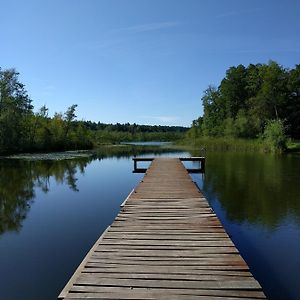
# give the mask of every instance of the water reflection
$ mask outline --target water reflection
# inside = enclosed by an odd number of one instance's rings
[[[254,224],[261,224],[271,229],[276,227],[287,216],[295,218],[296,223],[300,224],[300,208],[299,185],[297,181],[297,174],[300,161],[300,155],[277,156],[248,153],[207,153],[207,166],[203,188],[209,199],[218,199],[226,213],[226,218],[235,222],[246,222]],[[22,222],[25,218],[35,197],[37,187],[46,194],[50,188],[51,176],[59,184],[66,185],[73,191],[79,191],[77,184],[77,173],[83,174],[86,167],[92,160],[97,159],[101,160],[108,157],[127,158],[134,155],[139,155],[171,153],[177,151],[165,148],[155,147],[124,146],[122,147],[104,147],[98,150],[93,157],[58,161],[33,161],[11,160],[0,160],[0,234],[8,230],[20,230]],[[199,155],[196,151],[191,155]]]
[[[180,153],[175,150],[155,147],[118,146],[114,147],[104,147],[88,158],[59,161],[42,161],[0,160],[0,273],[0,299],[26,299],[38,299],[42,293],[44,299],[55,299],[78,265],[100,234],[113,222],[121,204],[132,189],[143,176],[139,174],[132,174],[133,164],[130,157],[134,155],[152,156],[154,155],[187,156],[189,153]],[[207,153],[206,173],[203,179],[201,175],[192,175],[204,192],[256,278],[260,281],[269,299],[298,299],[300,292],[299,284],[300,222],[300,186],[298,182],[300,165],[300,155],[276,156],[254,154],[222,153]],[[201,155],[201,151],[192,152],[192,155]],[[189,167],[197,167],[197,165],[186,165]]]
[[[95,156],[99,159],[107,158],[109,157],[124,158],[128,158],[134,156],[151,154],[151,156],[156,155],[178,153],[178,149],[173,149],[166,146],[164,147],[149,145],[150,146],[134,145],[123,145],[121,146],[117,145],[115,146],[101,147],[95,151]],[[163,145],[165,144],[163,143],[159,143]]]
[[[36,189],[38,188],[46,194],[50,188],[50,177],[54,178],[56,182],[66,185],[73,191],[78,191],[76,183],[77,179],[76,176],[77,172],[84,173],[84,169],[91,160],[91,158],[82,158],[82,159],[55,161],[34,161],[12,160],[0,160],[0,235],[6,231],[19,231],[25,218],[36,195]]]
[[[39,161],[21,160],[14,160],[4,159],[0,160],[0,235],[6,231],[18,231],[21,229],[23,220],[25,219],[36,196],[37,188],[45,193],[49,193],[51,181],[50,178],[54,179],[56,183],[68,186],[72,191],[79,192],[77,185],[78,173],[83,174],[86,167],[90,162],[96,159],[101,160],[108,157],[127,158],[133,155],[160,154],[174,152],[178,151],[154,146],[126,146],[102,147],[89,157],[83,157],[78,159],[54,160],[43,160]]]
[[[292,217],[300,226],[300,198],[298,178],[298,173],[300,161],[300,157],[295,155],[283,156],[276,156],[259,154],[247,153],[240,154],[236,153],[209,153],[207,156],[207,165],[203,189],[210,199],[218,199],[226,214],[226,218],[234,222],[247,222],[253,224],[260,224],[270,229],[274,229],[287,217]]]

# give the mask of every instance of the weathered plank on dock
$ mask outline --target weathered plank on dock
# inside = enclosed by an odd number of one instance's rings
[[[136,189],[128,196],[114,222],[98,240],[78,268],[59,296],[60,299],[190,299],[234,299],[266,299],[261,287],[251,274],[247,265],[232,242],[205,198],[193,182],[187,171],[179,159],[167,158],[169,159],[158,158],[153,160],[143,179]]]

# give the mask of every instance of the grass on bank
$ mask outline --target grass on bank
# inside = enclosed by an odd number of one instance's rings
[[[218,137],[214,138],[210,137],[198,137],[196,138],[186,138],[178,142],[177,145],[181,147],[185,147],[186,149],[191,148],[205,149],[207,151],[228,151],[259,152],[263,152],[267,153],[270,152],[274,153],[293,152],[300,152],[300,141],[287,140],[285,144],[282,148],[276,148],[273,143],[268,140],[260,139],[241,139],[226,137]]]
[[[262,151],[263,147],[260,140],[248,140],[231,138],[219,137],[214,138],[210,137],[198,137],[193,139],[189,138],[185,138],[178,143],[179,146],[186,146],[192,148],[202,148],[208,151]]]
[[[294,140],[296,141],[289,141],[287,144],[287,151],[290,152],[300,152],[300,143],[299,139],[298,141]]]
[[[274,120],[268,120],[262,133],[256,138],[239,138],[232,133],[230,135],[226,134],[217,137],[207,136],[203,135],[201,128],[192,127],[187,133],[185,137],[180,143],[184,145],[190,145],[196,147],[202,147],[211,151],[217,150],[228,151],[249,151],[264,152],[281,153],[293,150],[296,151],[299,149],[299,143],[291,140],[286,134],[286,129],[282,120],[278,119]]]

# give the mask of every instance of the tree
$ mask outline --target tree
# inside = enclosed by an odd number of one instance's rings
[[[287,140],[285,134],[285,130],[283,122],[281,120],[275,119],[277,120],[269,120],[266,125],[264,131],[263,137],[266,145],[272,152],[281,152],[285,150],[286,148],[286,142]]]
[[[240,65],[228,69],[224,78],[221,82],[218,88],[210,86],[206,89],[202,98],[204,110],[202,127],[204,135],[211,136],[232,136],[242,138],[255,138],[263,134],[266,126],[270,120],[279,120],[284,123],[285,131],[293,137],[300,138],[300,64],[290,71],[273,61],[271,61],[267,64],[251,64],[247,67]],[[197,134],[197,130],[193,130],[188,133]],[[197,124],[193,124],[192,128],[197,127]]]
[[[254,138],[253,131],[250,124],[249,120],[247,117],[245,110],[241,109],[239,111],[235,120],[235,124],[236,136],[240,138],[247,138],[251,137]]]
[[[204,109],[203,122],[203,134],[209,136],[216,136],[221,134],[222,130],[222,122],[225,116],[225,108],[220,96],[220,91],[216,88],[210,85],[204,92],[204,96],[202,97],[202,101]]]
[[[70,130],[72,122],[74,121],[77,116],[75,114],[76,109],[78,105],[77,104],[73,104],[75,105],[70,106],[67,110],[64,115],[65,127],[65,138],[67,138],[69,130]]]
[[[224,104],[226,111],[226,118],[235,118],[239,110],[245,108],[246,98],[247,100],[248,95],[246,87],[247,82],[246,81],[247,72],[246,68],[242,65],[238,65],[237,67],[233,67],[229,68],[226,72],[226,77],[222,80],[219,88],[220,90],[220,95]]]
[[[14,69],[4,70],[0,69],[0,152],[5,153],[15,151],[23,151],[28,143],[28,127],[29,119],[31,118],[33,106],[31,105],[31,101],[23,84],[19,82],[18,77],[19,74]]]
[[[287,132],[296,138],[300,139],[300,63],[295,68],[289,71],[287,86],[288,92],[286,108],[286,113],[285,118],[288,125]]]
[[[287,75],[286,70],[275,62],[271,61],[268,65],[260,65],[258,68],[258,75],[260,79],[261,84],[259,89],[256,94],[251,97],[248,101],[249,105],[249,113],[254,127],[258,134],[262,132],[267,121],[273,119],[284,119],[286,114],[286,109],[285,109],[287,97]]]

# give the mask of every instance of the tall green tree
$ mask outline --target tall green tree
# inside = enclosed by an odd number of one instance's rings
[[[286,114],[285,106],[287,99],[287,75],[286,70],[275,62],[271,61],[268,65],[261,65],[259,68],[259,74],[261,82],[260,88],[254,96],[249,99],[250,114],[252,117],[252,119],[257,123],[255,124],[257,131],[262,131],[268,120],[273,119],[283,119]]]
[[[19,74],[14,69],[4,70],[0,69],[0,152],[5,153],[15,151],[22,151],[28,144],[28,120],[32,115],[32,111],[33,107],[31,103],[32,101],[29,97],[25,88],[24,84],[20,83],[18,78]]]
[[[226,116],[225,109],[225,104],[222,100],[220,96],[221,95],[220,90],[210,85],[204,92],[204,96],[202,97],[202,101],[204,110],[203,121],[203,134],[207,136],[217,136],[221,134],[222,130],[222,122]]]
[[[222,80],[219,88],[220,92],[220,97],[222,98],[222,102],[224,102],[225,112],[227,118],[235,118],[237,114],[240,109],[245,109],[246,101],[248,95],[246,87],[247,83],[246,79],[247,75],[247,70],[243,65],[239,65],[236,67],[232,67],[227,70],[225,78]]]
[[[204,111],[201,135],[214,136],[227,136],[243,138],[255,138],[259,136],[265,136],[264,133],[267,124],[270,128],[270,120],[276,120],[278,129],[280,123],[284,128],[284,134],[288,134],[294,137],[300,138],[300,65],[296,65],[294,69],[289,70],[271,60],[268,64],[251,64],[246,67],[242,65],[235,67],[231,67],[227,70],[224,78],[218,87],[209,86],[204,92],[202,99]],[[198,134],[196,128],[198,126],[195,121],[189,134]]]
[[[300,64],[298,64],[295,68],[289,71],[288,81],[287,85],[288,91],[287,103],[286,108],[287,132],[291,135],[299,139],[300,139]]]
[[[77,116],[76,116],[75,112],[78,105],[77,104],[73,104],[75,105],[70,106],[67,110],[64,115],[65,126],[65,138],[67,138],[69,132],[71,127],[72,122],[74,121]]]

